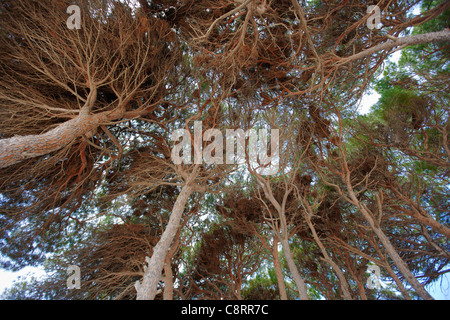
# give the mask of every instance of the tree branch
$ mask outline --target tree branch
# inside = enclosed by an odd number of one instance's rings
[[[403,46],[408,46],[422,44],[426,43],[437,42],[450,41],[450,30],[445,29],[445,30],[437,32],[433,32],[411,36],[399,38],[395,40],[389,40],[386,42],[375,46],[348,57],[343,58],[336,65],[341,65],[357,59],[363,58],[372,54],[379,51],[392,49],[396,47]]]

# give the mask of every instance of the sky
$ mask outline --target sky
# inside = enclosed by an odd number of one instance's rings
[[[18,280],[22,278],[29,278],[33,276],[38,278],[45,275],[45,271],[44,270],[40,268],[30,267],[26,267],[21,270],[17,272],[13,272],[5,270],[0,268],[0,295],[3,293],[6,288],[10,288],[12,286],[13,282]]]
[[[442,276],[440,280],[430,286],[426,287],[427,291],[437,300],[450,300],[450,276],[448,273],[443,276]]]
[[[370,107],[377,103],[380,96],[378,93],[373,90],[367,90],[367,92],[362,96],[358,109],[359,113],[364,114],[368,113],[370,111]],[[401,56],[401,51],[397,51],[388,57],[389,61],[393,62],[398,63],[399,60]],[[378,78],[382,77],[381,73]]]

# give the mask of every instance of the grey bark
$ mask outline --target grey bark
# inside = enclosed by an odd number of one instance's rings
[[[298,271],[297,267],[293,258],[288,239],[282,239],[281,242],[284,252],[285,257],[288,264],[289,269],[293,277],[300,295],[300,299],[303,300],[309,300],[309,296],[307,292],[307,288],[305,283],[302,277]]]
[[[388,40],[388,41],[367,49],[360,52],[351,56],[343,58],[338,64],[343,64],[353,60],[362,58],[370,55],[376,52],[383,50],[388,50],[392,49],[396,47],[405,46],[415,45],[434,42],[439,42],[450,41],[450,30],[445,30],[437,32],[433,32],[411,36],[397,38],[394,40]]]
[[[4,168],[15,164],[27,159],[44,155],[58,150],[68,145],[73,141],[83,135],[97,128],[101,122],[106,120],[105,116],[101,114],[95,115],[81,114],[76,117],[63,123],[55,128],[48,131],[42,134],[37,135],[17,136],[0,140],[0,168]]]
[[[386,269],[386,270],[397,285],[398,289],[399,289],[403,296],[406,300],[411,300],[411,298],[406,289],[401,281],[397,276],[392,268],[387,264]]]
[[[281,205],[275,198],[267,181],[264,182],[260,180],[261,185],[263,188],[264,193],[266,197],[272,204],[275,208],[279,216],[280,226],[281,224],[281,230],[273,230],[278,234],[280,234],[281,243],[288,266],[296,284],[301,300],[309,300],[309,296],[307,292],[307,287],[295,264],[292,253],[290,249],[289,240],[285,210],[286,203],[289,193],[290,192],[285,192]]]
[[[143,276],[142,282],[138,281],[136,282],[135,286],[137,293],[137,300],[153,300],[156,296],[158,284],[162,277],[162,273],[168,252],[176,234],[179,228],[181,219],[189,197],[194,192],[194,186],[187,182],[183,187],[175,202],[168,224],[161,238],[153,249],[152,257],[147,259],[148,265]]]

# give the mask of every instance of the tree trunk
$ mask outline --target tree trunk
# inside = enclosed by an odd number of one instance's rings
[[[373,227],[374,232],[375,232],[383,244],[390,257],[391,257],[395,264],[408,282],[412,285],[420,297],[426,300],[434,300],[432,296],[428,293],[420,283],[414,276],[409,269],[407,265],[399,255],[389,240],[381,229],[377,227]]]
[[[408,266],[399,255],[394,247],[379,225],[375,221],[366,205],[360,202],[355,193],[352,184],[351,185],[350,172],[346,161],[344,157],[343,168],[346,172],[341,176],[346,186],[348,192],[349,198],[345,197],[351,203],[356,206],[382,243],[384,248],[407,282],[411,284],[419,296],[425,300],[434,300],[433,298],[425,289],[415,277],[410,270]],[[380,211],[382,210],[381,206],[381,202],[377,196],[378,207]]]
[[[307,210],[304,215],[308,225],[313,235],[314,239],[316,243],[320,248],[325,260],[332,268],[335,272],[339,279],[341,288],[343,295],[344,299],[348,300],[352,300],[352,299],[346,278],[345,277],[339,267],[331,258],[328,254],[325,247],[317,234],[310,217],[313,213],[311,207],[307,204],[304,206]]]
[[[345,265],[347,266],[347,270],[353,278],[356,283],[361,300],[367,300],[367,298],[364,287],[361,277],[360,273],[355,269],[355,265],[350,262],[351,258],[350,257],[349,252],[344,250],[343,252],[342,252],[345,258]]]
[[[287,261],[289,269],[293,277],[300,295],[300,299],[303,300],[309,300],[309,298],[306,285],[295,264],[292,253],[290,249],[289,243],[287,239],[282,239],[281,241],[284,252],[285,257]]]
[[[444,235],[448,238],[450,238],[450,229],[445,226],[441,224],[423,210],[420,210],[420,212],[416,212],[418,213],[411,215],[415,218],[422,223],[430,227],[435,231]]]
[[[83,107],[77,116],[44,133],[36,135],[16,136],[4,139],[0,139],[0,169],[16,164],[23,160],[45,155],[63,148],[82,136],[91,134],[96,132],[97,128],[105,123],[121,118],[134,118],[147,112],[139,110],[125,112],[123,108],[117,108],[111,111],[106,111],[95,114],[88,113],[91,108],[86,107]]]
[[[397,252],[389,240],[379,226],[376,225],[374,220],[365,205],[360,203],[355,194],[349,180],[349,175],[347,175],[347,179],[346,183],[350,198],[360,211],[382,243],[385,249],[397,267],[403,275],[407,281],[411,284],[416,291],[420,297],[426,300],[434,300],[432,296],[428,293],[420,283],[414,276],[409,269],[409,268]]]
[[[90,115],[81,113],[76,117],[63,123],[55,128],[45,133],[37,135],[19,136],[0,140],[0,168],[4,168],[17,163],[23,160],[44,155],[58,150],[66,146],[76,139],[89,132],[96,129],[101,122],[106,120],[105,114]]]
[[[165,263],[166,257],[174,238],[179,228],[182,215],[189,197],[194,192],[194,187],[191,183],[187,182],[183,187],[175,203],[166,228],[161,238],[153,249],[152,257],[148,259],[148,267],[147,267],[143,277],[142,282],[137,281],[135,285],[137,292],[137,300],[153,300],[156,295],[158,283],[161,280],[163,268]]]
[[[437,221],[428,213],[419,205],[421,204],[416,203],[410,198],[401,192],[401,186],[392,186],[390,189],[401,199],[406,202],[411,209],[408,209],[404,206],[396,206],[395,208],[408,215],[415,218],[422,223],[430,227],[435,231],[444,235],[448,238],[450,238],[450,228],[443,225]]]
[[[296,284],[301,300],[309,300],[309,298],[306,285],[295,264],[292,253],[289,246],[287,224],[285,212],[285,208],[286,202],[289,192],[285,193],[282,204],[281,204],[276,200],[271,191],[270,186],[267,182],[260,181],[263,188],[264,193],[266,197],[272,204],[275,208],[278,213],[280,222],[281,230],[273,230],[277,233],[277,237],[280,233],[278,232],[281,231],[281,242],[286,260],[287,260],[288,266]]]
[[[393,280],[394,280],[397,285],[398,289],[399,289],[403,296],[406,300],[411,300],[411,298],[406,289],[401,281],[397,276],[394,271],[390,266],[391,265],[387,264],[386,269],[389,274]]]
[[[278,249],[278,240],[274,238],[272,251],[273,255],[273,258],[274,268],[277,279],[279,289],[280,297],[281,300],[287,300],[287,296],[286,289],[284,281],[284,279],[281,267],[279,260]]]
[[[165,260],[170,260],[164,264],[164,283],[163,300],[173,300],[173,280],[172,267],[170,261],[172,259],[167,259]]]

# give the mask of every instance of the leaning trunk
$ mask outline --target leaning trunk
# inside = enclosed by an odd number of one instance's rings
[[[61,149],[68,145],[76,139],[93,131],[103,122],[108,119],[107,115],[103,113],[92,115],[82,112],[76,117],[61,124],[55,128],[48,131],[42,134],[37,135],[17,136],[0,140],[0,168],[4,168],[16,164],[23,160],[48,154]]]
[[[287,300],[287,296],[286,289],[284,281],[284,279],[281,267],[279,260],[278,249],[278,242],[275,238],[274,241],[272,250],[273,252],[273,258],[274,268],[277,279],[279,289],[280,297],[281,300]]]
[[[190,184],[185,184],[182,189],[175,203],[166,228],[161,238],[154,248],[152,256],[148,261],[148,266],[145,271],[142,282],[137,281],[135,285],[137,292],[137,300],[153,300],[156,295],[158,284],[162,277],[162,273],[164,266],[167,254],[179,228],[182,215],[189,197],[193,191],[193,186]]]
[[[293,277],[300,295],[300,299],[303,300],[309,300],[309,298],[306,285],[295,264],[292,253],[290,249],[289,242],[287,239],[282,239],[282,241],[281,241],[285,257],[288,264],[289,269]]]
[[[344,299],[348,300],[352,300],[352,299],[346,278],[345,277],[339,267],[331,258],[328,254],[325,247],[317,234],[310,217],[313,213],[311,209],[308,205],[305,205],[308,211],[305,214],[305,218],[308,225],[313,235],[315,241],[324,256],[325,261],[330,265],[338,277],[340,282],[340,284]]]
[[[360,203],[353,190],[348,177],[347,178],[347,186],[349,193],[350,198],[357,207],[364,217],[369,224],[372,229],[378,237],[383,245],[385,249],[401,273],[405,278],[406,281],[408,281],[416,291],[419,296],[425,300],[434,300],[433,298],[425,289],[415,277],[410,270],[407,264],[403,260],[397,252],[388,238],[384,233],[379,226],[377,226],[374,220],[369,212],[367,207],[362,203]]]
[[[173,300],[173,281],[172,266],[171,268],[170,258],[168,263],[167,261],[164,266],[164,283],[163,300]]]
[[[392,245],[391,243],[382,230],[378,227],[372,226],[373,229],[383,244],[390,257],[391,257],[395,264],[408,282],[413,286],[419,296],[425,300],[434,300],[432,296],[428,293],[420,283],[414,276],[409,269],[407,265],[400,256]]]

